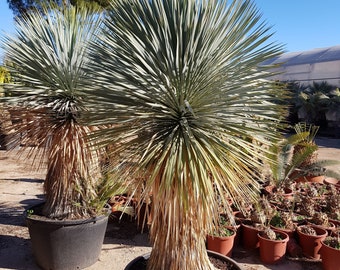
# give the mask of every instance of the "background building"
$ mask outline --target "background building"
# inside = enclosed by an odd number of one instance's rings
[[[281,73],[269,79],[272,79],[282,81],[293,81],[305,85],[310,85],[314,82],[320,82],[325,81],[334,86],[340,86],[340,45],[326,48],[320,48],[307,51],[285,53],[280,56],[265,62],[264,64],[280,64],[282,65],[276,70]]]

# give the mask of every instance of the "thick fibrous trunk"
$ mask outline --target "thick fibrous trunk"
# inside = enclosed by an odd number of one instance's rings
[[[87,204],[91,197],[95,196],[94,183],[95,177],[100,175],[94,173],[97,168],[93,168],[93,162],[96,158],[87,144],[87,128],[79,125],[74,121],[70,121],[54,128],[49,138],[50,145],[47,163],[47,174],[44,184],[44,188],[46,195],[46,201],[43,212],[44,215],[50,218],[83,218],[90,215],[87,208]]]
[[[153,207],[152,212],[152,224],[150,230],[150,235],[153,246],[148,265],[148,270],[157,270],[161,269],[168,270],[210,270],[214,269],[209,260],[205,246],[206,228],[208,223],[207,216],[202,207],[202,202],[194,194],[190,188],[186,189],[187,201],[183,200],[183,194],[179,194],[177,187],[175,187],[171,190],[167,190],[162,193],[157,191],[157,186],[154,194],[161,194],[158,196],[154,196],[152,203]]]

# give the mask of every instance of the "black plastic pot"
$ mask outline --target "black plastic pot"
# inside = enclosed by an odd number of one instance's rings
[[[82,269],[93,264],[97,261],[100,254],[104,238],[108,220],[107,216],[101,216],[83,220],[69,220],[65,221],[51,220],[38,216],[25,214],[26,222],[29,230],[34,256],[37,263],[41,268],[51,270],[63,270]]]
[[[147,262],[150,256],[150,253],[147,253],[147,254],[137,257],[133,260],[126,266],[124,270],[145,270],[146,268]],[[236,270],[243,270],[243,268],[234,260],[228,257],[213,251],[207,250],[208,256],[211,257],[227,262],[228,266],[229,267],[225,269]]]

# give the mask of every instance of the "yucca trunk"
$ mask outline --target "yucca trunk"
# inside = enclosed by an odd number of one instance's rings
[[[96,194],[94,190],[95,181],[99,179],[100,174],[98,170],[99,168],[98,164],[94,164],[97,160],[99,163],[99,153],[95,151],[91,151],[88,146],[87,137],[90,130],[88,127],[79,125],[74,120],[70,120],[62,124],[56,124],[49,136],[48,140],[49,146],[49,152],[47,158],[47,172],[44,184],[44,188],[46,196],[46,201],[43,212],[45,216],[52,218],[77,218],[91,215],[85,211],[89,208],[84,207],[91,197],[94,198]]]
[[[168,190],[159,190],[159,182],[154,183],[153,192],[158,196],[153,196],[152,205],[152,221],[150,231],[150,236],[153,247],[148,264],[148,270],[170,269],[173,270],[192,270],[190,269],[205,270],[214,269],[208,258],[205,243],[205,239],[208,225],[212,222],[209,218],[208,210],[200,198],[199,194],[195,193],[190,183],[190,178],[188,183],[180,187],[176,186]],[[187,197],[184,204],[183,196]]]

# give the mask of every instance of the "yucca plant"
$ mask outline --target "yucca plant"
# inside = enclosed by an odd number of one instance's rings
[[[86,109],[82,103],[85,99],[83,88],[88,76],[83,67],[89,62],[88,49],[90,42],[96,38],[103,17],[94,10],[78,7],[53,8],[46,4],[42,13],[34,12],[17,20],[16,27],[16,35],[5,37],[2,41],[2,46],[6,53],[6,59],[11,65],[10,70],[16,82],[9,90],[11,95],[1,100],[17,119],[16,123],[10,127],[11,131],[11,142],[8,144],[14,147],[25,144],[31,146],[28,150],[24,146],[21,151],[34,159],[34,164],[40,166],[46,163],[47,171],[44,187],[46,202],[44,206],[43,213],[46,217],[59,219],[68,218],[74,219],[92,216],[96,210],[93,202],[98,201],[97,188],[101,176],[98,164],[100,157],[100,149],[94,150],[89,146],[87,134],[97,128],[81,124],[79,120]]]
[[[92,84],[88,86],[89,108],[88,120],[93,126],[111,124],[112,128],[95,133],[94,138],[100,139],[100,145],[112,144],[113,165],[125,166],[120,178],[134,179],[133,174],[142,175],[141,180],[130,184],[138,189],[143,184],[145,194],[152,197],[150,237],[153,247],[148,264],[148,269],[213,269],[206,252],[205,243],[206,234],[213,229],[213,220],[217,218],[218,205],[215,190],[239,201],[257,199],[258,187],[254,176],[256,170],[261,170],[261,160],[265,158],[265,149],[276,136],[283,109],[279,105],[280,93],[272,91],[272,84],[264,79],[269,76],[268,67],[261,65],[264,61],[281,53],[281,46],[268,42],[270,29],[262,22],[260,14],[252,1],[236,0],[232,1],[218,0],[138,0],[122,1],[116,3],[105,21],[104,33],[92,48],[92,62],[88,69],[94,72]]]

